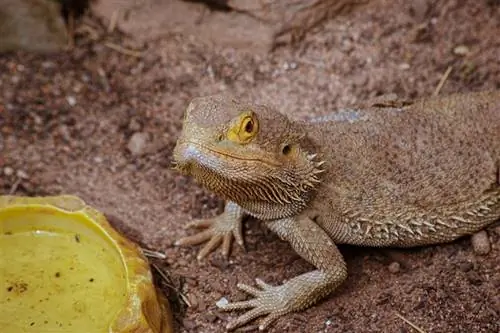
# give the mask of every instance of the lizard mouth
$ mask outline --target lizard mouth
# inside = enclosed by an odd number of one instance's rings
[[[279,167],[278,163],[269,159],[240,154],[228,149],[204,145],[197,142],[189,141],[180,141],[177,145],[174,151],[174,159],[178,166],[185,166],[185,168],[190,169],[189,165],[198,164],[211,169],[220,170],[220,168],[229,168],[228,161],[235,160],[246,162],[253,162],[263,164],[274,168]]]

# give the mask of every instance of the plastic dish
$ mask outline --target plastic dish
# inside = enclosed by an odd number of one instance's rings
[[[28,197],[0,196],[0,332],[5,333],[31,332],[112,333],[173,333],[168,306],[156,291],[146,258],[135,244],[123,237],[110,226],[104,215],[87,205],[79,197],[69,196],[45,197],[32,198]]]

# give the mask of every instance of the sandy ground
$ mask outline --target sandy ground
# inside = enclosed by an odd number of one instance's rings
[[[222,332],[226,321],[237,314],[218,311],[214,303],[223,296],[231,300],[242,299],[246,296],[235,287],[238,282],[252,283],[254,276],[276,284],[312,268],[287,245],[252,219],[245,224],[247,253],[235,246],[228,262],[217,252],[198,264],[195,257],[199,248],[175,248],[172,243],[189,232],[182,227],[193,218],[209,217],[221,212],[222,202],[193,182],[170,169],[172,149],[181,128],[182,114],[190,99],[197,96],[222,92],[274,105],[291,117],[318,115],[384,94],[395,93],[405,98],[432,95],[444,73],[451,67],[439,94],[500,88],[500,7],[497,1],[473,1],[445,0],[433,4],[429,1],[375,0],[349,14],[325,22],[312,30],[299,45],[278,47],[273,53],[201,37],[194,33],[215,15],[236,15],[232,12],[206,12],[197,20],[179,20],[173,28],[149,38],[133,38],[133,33],[108,32],[107,22],[94,14],[85,17],[76,39],[76,49],[63,54],[42,56],[22,53],[2,55],[0,61],[0,193],[24,195],[75,194],[104,211],[120,219],[115,226],[144,247],[166,253],[168,258],[162,265],[170,274],[174,288],[164,288],[172,302],[179,332]],[[276,322],[269,332],[416,332],[398,313],[426,332],[500,332],[500,228],[491,227],[488,231],[493,244],[492,252],[485,257],[474,256],[468,238],[450,244],[407,250],[340,247],[349,267],[349,280],[322,302],[301,313],[287,315]],[[190,14],[178,3],[179,12],[169,11],[170,17]],[[178,294],[184,294],[192,307],[187,307]],[[134,52],[116,51],[116,44]]]

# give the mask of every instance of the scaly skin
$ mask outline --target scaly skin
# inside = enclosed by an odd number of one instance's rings
[[[228,255],[232,236],[242,245],[241,221],[247,214],[262,220],[284,240],[317,269],[298,276],[279,286],[271,286],[257,279],[258,288],[241,284],[237,286],[256,298],[220,306],[225,310],[252,308],[227,326],[230,330],[266,314],[259,328],[264,329],[275,319],[289,312],[305,309],[333,291],[347,278],[346,263],[335,244],[406,247],[449,242],[465,235],[473,235],[474,248],[484,255],[489,251],[488,237],[482,229],[500,218],[500,91],[457,95],[406,102],[381,103],[357,109],[342,110],[328,116],[302,122],[294,121],[266,106],[241,103],[229,98],[214,96],[194,99],[187,108],[182,133],[174,151],[176,168],[227,200],[226,210],[221,216],[194,224],[208,229],[198,234],[177,240],[177,245],[191,245],[209,241],[200,252],[200,260],[223,242],[223,254]]]

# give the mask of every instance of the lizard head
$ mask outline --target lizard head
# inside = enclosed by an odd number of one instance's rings
[[[319,177],[322,172],[322,161],[317,161],[311,143],[307,138],[305,130],[301,125],[290,120],[284,115],[270,108],[260,105],[239,103],[233,99],[220,96],[210,96],[193,99],[185,112],[182,132],[174,150],[174,158],[175,168],[184,174],[192,176],[205,187],[227,199],[235,202],[250,212],[258,210],[259,214],[271,211],[281,211],[285,214],[294,214],[303,209],[320,181]]]

